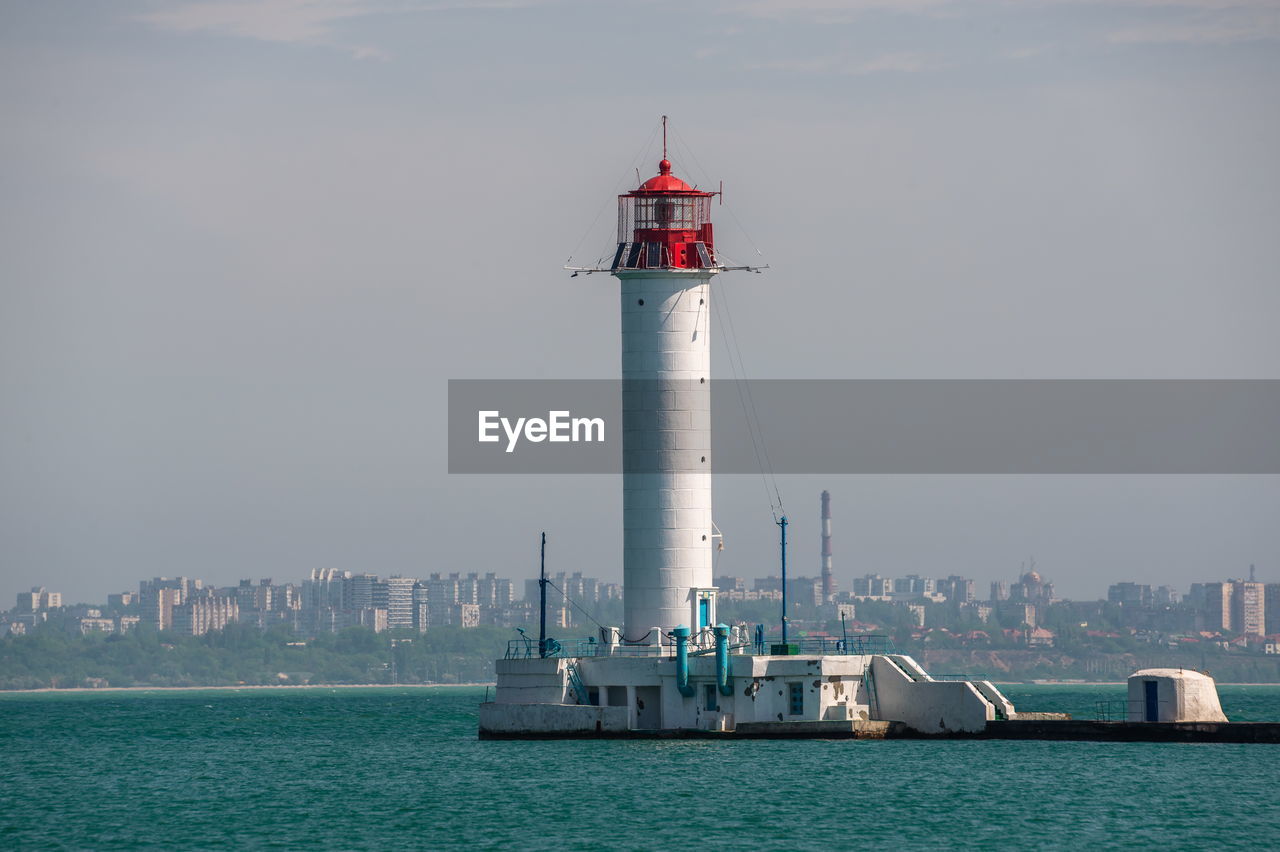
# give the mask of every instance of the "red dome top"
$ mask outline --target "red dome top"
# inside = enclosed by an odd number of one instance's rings
[[[637,191],[652,192],[694,192],[694,188],[690,186],[682,180],[671,174],[671,162],[665,158],[659,162],[659,174],[644,182]]]

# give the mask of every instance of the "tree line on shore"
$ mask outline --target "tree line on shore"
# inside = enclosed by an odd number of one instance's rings
[[[482,627],[472,629],[440,628],[421,635],[407,631],[376,632],[358,627],[310,638],[297,637],[286,629],[261,630],[251,625],[235,624],[201,636],[180,636],[141,627],[124,634],[73,635],[54,629],[39,629],[27,635],[0,638],[0,689],[62,688],[92,686],[202,686],[323,683],[346,684],[433,683],[483,682],[494,679],[494,659],[501,655],[512,632],[503,628]]]

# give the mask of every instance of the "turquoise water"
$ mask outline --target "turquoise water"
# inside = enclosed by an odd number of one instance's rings
[[[432,849],[469,847],[535,849],[668,849],[689,845],[703,849],[938,848],[1273,848],[1280,844],[1280,745],[936,741],[676,741],[480,742],[475,737],[476,707],[484,688],[436,688],[0,695],[0,849]],[[1023,709],[1064,709],[1089,717],[1098,697],[1123,697],[1123,686],[1006,687]],[[1233,719],[1280,720],[1280,687],[1221,687],[1224,706]]]

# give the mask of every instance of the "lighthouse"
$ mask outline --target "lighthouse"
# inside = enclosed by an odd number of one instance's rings
[[[713,192],[700,191],[673,174],[665,149],[657,174],[618,198],[618,243],[610,271],[619,281],[621,311],[622,387],[624,643],[651,644],[677,626],[690,626],[695,636],[715,625],[715,590],[712,586],[712,548],[713,544],[710,409],[710,279],[721,270],[716,259],[710,213]]]
[[[922,732],[980,731],[989,719],[1012,717],[1013,707],[989,682],[934,681],[915,661],[893,649],[885,636],[800,636],[791,642],[781,622],[781,642],[767,641],[768,625],[721,624],[713,580],[712,472],[710,354],[711,279],[722,272],[757,268],[727,265],[716,252],[710,213],[715,192],[701,190],[676,176],[667,157],[664,120],[663,154],[654,175],[618,197],[618,237],[610,265],[571,268],[575,274],[608,273],[617,279],[621,312],[624,626],[597,625],[599,634],[579,640],[511,638],[503,658],[496,661],[494,697],[480,706],[479,733],[482,738],[616,737],[701,732],[748,736],[885,736],[890,720]],[[824,588],[834,589],[830,568],[829,495],[824,492]]]

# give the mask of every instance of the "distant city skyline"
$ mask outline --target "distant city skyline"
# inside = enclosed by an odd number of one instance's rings
[[[871,572],[852,578],[848,585],[824,596],[825,581],[820,571],[788,573],[787,582],[807,585],[798,602],[817,605],[833,600],[862,599],[907,600],[922,598],[969,601],[1105,601],[1143,605],[1167,605],[1204,595],[1205,587],[1218,586],[1220,599],[1225,590],[1228,609],[1232,586],[1280,588],[1280,579],[1258,578],[1255,565],[1244,575],[1192,582],[1185,592],[1173,584],[1146,584],[1117,579],[1096,597],[1071,598],[1057,595],[1051,578],[1040,576],[1034,559],[1024,562],[1012,577],[991,582],[989,595],[982,595],[976,579],[956,575],[933,577],[916,574],[896,575]],[[134,584],[144,597],[149,589],[181,589],[188,598],[193,590],[220,591],[249,600],[249,609],[271,609],[272,592],[287,590],[288,606],[306,609],[329,606],[317,584],[332,580],[369,586],[354,596],[368,598],[354,607],[378,605],[372,584],[397,586],[416,604],[416,589],[451,581],[455,587],[462,580],[489,586],[480,596],[500,605],[538,601],[538,577],[503,576],[496,572],[432,572],[424,576],[329,570],[315,571],[300,580],[276,583],[270,578],[238,578],[233,585],[209,583],[203,578],[185,576],[141,578]],[[557,596],[564,598],[558,605],[617,599],[622,593],[621,585],[572,571],[547,573],[553,604]],[[36,586],[16,594],[15,611],[38,611],[73,606],[105,605],[121,609],[139,598],[139,592],[124,589],[97,600],[68,598],[65,591]],[[717,573],[714,579],[726,600],[741,599],[749,581],[756,593],[780,590],[781,574],[776,572],[753,578]],[[411,626],[416,620],[406,604],[403,612],[389,621],[390,626]],[[386,606],[388,590],[383,588],[383,609],[394,609]],[[435,594],[435,608],[444,596]]]

